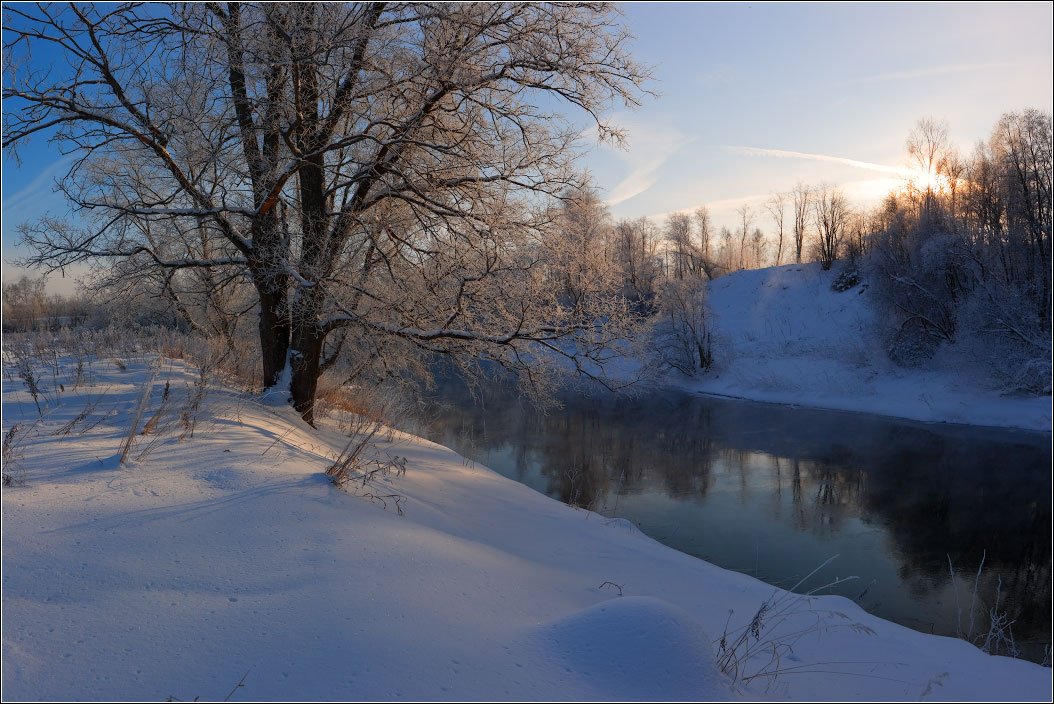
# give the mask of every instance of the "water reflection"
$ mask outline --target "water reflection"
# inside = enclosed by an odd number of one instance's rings
[[[720,565],[753,574],[771,583],[788,587],[832,555],[839,554],[830,576],[852,574],[860,578],[837,589],[870,611],[914,628],[949,635],[969,630],[971,593],[978,583],[973,617],[975,638],[988,630],[988,610],[997,603],[1013,620],[1013,634],[1027,656],[1039,660],[1051,638],[1051,503],[1050,444],[1048,436],[962,427],[927,426],[862,415],[789,408],[677,394],[636,399],[592,398],[565,399],[565,408],[542,415],[508,391],[494,388],[475,401],[457,384],[446,383],[440,395],[443,411],[418,422],[417,432],[562,501],[633,520],[648,534],[671,546]],[[984,555],[981,577],[974,577]]]

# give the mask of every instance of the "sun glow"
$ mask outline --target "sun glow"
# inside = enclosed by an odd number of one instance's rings
[[[923,168],[912,168],[908,176],[908,180],[911,186],[923,192],[940,192],[948,190],[950,183],[948,178],[944,175],[931,168],[927,169]]]

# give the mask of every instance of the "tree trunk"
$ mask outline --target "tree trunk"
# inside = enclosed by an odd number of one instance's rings
[[[251,261],[249,266],[259,302],[259,335],[262,364],[262,387],[267,390],[276,384],[285,366],[291,335],[291,326],[288,305],[288,275],[282,272],[281,264],[287,256],[288,248],[281,234],[282,230],[277,214],[273,211],[262,216],[253,225],[252,231],[255,253],[258,258]]]
[[[255,281],[260,303],[259,333],[262,362],[262,387],[267,389],[275,385],[285,366],[290,340],[290,325],[288,316],[284,311],[286,305],[284,289],[275,290],[273,282],[264,281]]]
[[[314,404],[320,370],[321,355],[325,335],[313,324],[296,327],[290,354],[292,372],[292,379],[290,387],[294,407],[309,424],[314,425]]]
[[[298,268],[300,275],[314,284],[303,288],[297,293],[293,314],[294,324],[290,354],[292,370],[291,392],[294,407],[309,424],[314,425],[314,405],[326,332],[319,322],[319,315],[324,306],[325,293],[320,283],[325,279],[337,255],[336,248],[341,238],[330,231],[330,212],[328,203],[324,153],[320,148],[324,141],[317,131],[321,126],[318,66],[308,61],[294,60],[291,70],[299,90],[295,106],[301,123],[295,137],[304,156],[297,174],[300,205],[301,250]],[[299,4],[299,31],[295,40],[302,43],[295,55],[311,56],[314,49],[317,8],[310,4]]]

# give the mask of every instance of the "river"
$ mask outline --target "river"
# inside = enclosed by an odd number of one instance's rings
[[[965,634],[980,645],[991,630],[990,613],[1004,614],[1022,656],[1041,662],[1051,637],[1051,462],[1049,435],[951,425],[923,424],[876,416],[736,401],[665,390],[638,397],[576,396],[563,399],[563,407],[542,414],[507,388],[496,386],[474,399],[461,384],[447,381],[439,387],[431,413],[417,417],[407,428],[552,497],[609,516],[625,517],[661,543],[716,564],[788,588],[826,561],[832,561],[797,591],[807,591],[844,577],[854,577],[822,592],[843,594],[876,615],[921,631],[947,635]],[[989,640],[990,649],[1005,653],[1006,643]]]

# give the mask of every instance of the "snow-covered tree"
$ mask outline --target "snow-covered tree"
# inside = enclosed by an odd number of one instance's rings
[[[921,174],[931,174],[924,184],[911,183],[905,192],[891,195],[881,213],[872,218],[868,267],[875,290],[890,319],[892,357],[901,361],[912,362],[930,355],[938,344],[955,344],[973,351],[1009,389],[1049,392],[1051,361],[1051,116],[1036,110],[1004,114],[987,141],[978,145],[970,159],[961,161],[947,139],[947,126],[931,120],[921,122],[907,142]]]
[[[794,221],[793,230],[795,249],[795,263],[801,263],[805,238],[811,212],[812,200],[812,190],[806,185],[799,182],[792,191]]]
[[[692,237],[692,217],[686,213],[674,213],[667,217],[665,228],[666,237],[669,243],[671,260],[671,267],[670,276],[677,279],[692,278],[698,277],[702,271],[702,252]]]
[[[582,184],[562,194],[561,201],[554,211],[554,227],[550,228],[539,253],[553,285],[561,290],[563,305],[578,306],[592,295],[606,295],[618,288],[617,274],[612,253],[612,227],[610,213],[594,188],[585,180]]]
[[[700,252],[704,262],[708,262],[712,260],[712,253],[711,251],[714,237],[713,226],[709,210],[706,206],[701,206],[695,210],[693,215],[698,235],[698,241]]]
[[[739,217],[740,226],[737,233],[739,238],[737,258],[735,268],[740,269],[746,268],[747,264],[747,244],[750,237],[751,227],[753,223],[754,213],[750,205],[745,204],[736,209],[736,212]]]
[[[263,387],[273,387],[288,369],[293,404],[309,421],[327,342],[334,336],[374,351],[406,349],[490,357],[512,366],[535,365],[546,356],[526,353],[531,343],[577,359],[582,349],[571,341],[584,330],[591,350],[619,332],[620,316],[588,306],[563,306],[541,272],[538,255],[553,223],[551,202],[579,182],[573,167],[579,126],[560,115],[562,105],[593,119],[602,138],[620,139],[621,133],[601,117],[611,103],[637,104],[647,72],[630,58],[617,12],[609,4],[243,3],[5,6],[5,147],[37,135],[49,135],[75,158],[62,189],[85,216],[81,227],[56,228],[49,222],[26,232],[35,264],[57,268],[91,258],[159,272],[206,270],[251,286],[258,315]],[[35,60],[44,44],[55,60],[45,67]],[[208,232],[207,253],[196,239],[175,234]]]
[[[614,230],[614,247],[617,267],[621,274],[623,294],[638,304],[649,306],[657,293],[657,286],[662,273],[659,251],[660,234],[654,224],[646,216],[632,220],[623,219],[616,224]]]
[[[817,189],[814,195],[814,215],[817,227],[817,248],[818,258],[824,270],[829,270],[838,256],[844,234],[850,215],[848,201],[839,189],[825,185]]]
[[[785,212],[787,197],[786,193],[779,192],[771,195],[766,202],[766,207],[772,217],[776,227],[777,243],[777,247],[775,265],[778,266],[782,263],[782,257],[784,244],[785,222]]]
[[[706,303],[707,283],[699,278],[669,279],[663,286],[659,299],[658,314],[655,319],[654,344],[660,360],[690,377],[711,369],[714,361],[714,348],[709,310]]]

